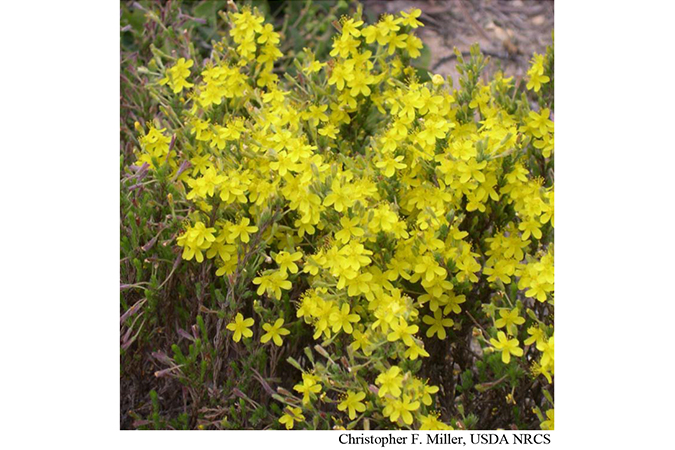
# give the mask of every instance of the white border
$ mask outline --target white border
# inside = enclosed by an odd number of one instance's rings
[[[3,270],[3,394],[2,409],[3,439],[12,448],[47,448],[64,445],[74,449],[97,447],[180,448],[211,443],[220,448],[239,448],[252,442],[284,447],[340,447],[327,432],[132,433],[119,431],[118,266],[119,70],[119,10],[116,2],[70,1],[3,2],[1,85],[3,89],[2,113]],[[674,403],[670,359],[674,296],[670,283],[673,271],[673,152],[672,130],[675,104],[671,64],[673,3],[664,2],[585,2],[559,1],[556,5],[556,244],[556,330],[558,346],[556,365],[556,430],[551,448],[568,448],[575,444],[656,445],[667,441]]]

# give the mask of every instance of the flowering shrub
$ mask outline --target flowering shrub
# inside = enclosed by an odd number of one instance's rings
[[[430,76],[411,65],[424,47],[414,30],[421,26],[419,9],[383,16],[376,24],[365,24],[360,10],[333,23],[336,31],[326,59],[320,59],[309,46],[285,63],[280,46],[285,36],[255,8],[230,5],[220,16],[223,34],[204,58],[188,39],[172,34],[163,45],[149,45],[147,57],[128,72],[144,85],[136,92],[135,135],[122,159],[123,373],[139,366],[155,372],[150,402],[130,406],[136,427],[177,428],[413,428],[417,429],[490,428],[553,428],[554,329],[553,331],[553,50],[533,57],[526,79],[518,83],[498,72],[489,80],[481,75],[487,63],[476,45],[467,59],[458,54],[459,87],[439,75]]]

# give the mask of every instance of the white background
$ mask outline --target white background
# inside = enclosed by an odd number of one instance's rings
[[[4,448],[186,448],[209,444],[221,449],[247,445],[254,441],[278,447],[338,447],[337,435],[325,432],[132,433],[119,430],[119,5],[113,1],[14,1],[1,3],[0,103],[2,216],[2,325],[0,433]],[[554,449],[587,444],[665,446],[673,421],[673,286],[674,272],[673,178],[674,162],[673,7],[671,2],[593,2],[559,1],[555,13],[556,93],[556,391]]]

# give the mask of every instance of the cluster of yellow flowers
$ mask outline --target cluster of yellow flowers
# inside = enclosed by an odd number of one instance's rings
[[[190,69],[193,65],[194,61],[183,58],[180,58],[173,66],[166,71],[166,76],[160,80],[160,85],[168,84],[175,94],[179,93],[184,89],[193,87],[194,85],[186,80],[190,75]]]
[[[158,164],[169,156],[169,151],[171,139],[170,137],[165,135],[166,128],[157,129],[153,126],[151,126],[147,133],[141,137],[140,142],[143,152],[140,154],[137,162],[139,165],[146,164],[150,166]],[[153,158],[155,161],[153,164]]]
[[[489,84],[478,81],[469,105],[479,120],[461,115],[456,93],[440,75],[422,83],[407,61],[420,55],[422,43],[411,31],[421,26],[419,9],[394,15],[386,14],[374,25],[366,26],[358,17],[342,18],[327,62],[319,62],[307,48],[297,78],[287,77],[291,89],[286,89],[275,70],[281,37],[256,9],[245,8],[229,15],[230,30],[189,82],[193,60],[177,59],[164,73],[158,84],[170,86],[164,95],[185,105],[181,117],[171,118],[171,131],[152,124],[140,139],[139,162],[155,169],[166,162],[190,206],[184,230],[176,239],[185,260],[212,261],[217,274],[253,284],[263,309],[255,310],[265,321],[258,341],[282,346],[290,331],[282,326],[293,320],[282,304],[289,299],[297,304],[297,316],[326,347],[334,346],[354,364],[379,354],[374,392],[352,371],[352,383],[345,386],[336,407],[351,422],[366,410],[376,411],[392,423],[429,429],[450,429],[432,408],[438,388],[419,380],[408,362],[429,356],[422,337],[450,340],[472,288],[484,277],[497,292],[514,283],[526,298],[553,304],[553,249],[538,245],[544,229],[553,227],[553,189],[528,169],[527,145],[549,159],[553,150],[553,125],[549,110],[531,111],[506,107],[500,98],[515,86],[512,79],[499,75]],[[325,395],[334,387],[328,376],[305,372],[294,390],[303,396],[300,404],[288,406],[279,422],[289,428],[305,420],[304,413],[317,401],[331,401]],[[524,355],[517,338],[518,326],[525,322],[517,307],[503,306],[499,311],[497,340],[484,335],[483,343],[499,351],[505,364]],[[547,325],[527,329],[541,356],[536,368],[550,383],[553,372],[553,337]],[[235,342],[254,336],[252,310],[241,305],[228,327]],[[491,235],[481,243],[469,232],[482,226],[476,222],[478,215],[502,214],[510,220],[483,229]],[[543,57],[535,54],[527,88],[537,92],[550,79],[544,74]],[[172,135],[178,144],[171,152]]]
[[[534,53],[532,60],[532,64],[530,68],[527,73],[529,78],[527,85],[526,84],[527,89],[531,89],[538,93],[542,85],[550,81],[550,78],[545,74],[544,65],[544,56]]]

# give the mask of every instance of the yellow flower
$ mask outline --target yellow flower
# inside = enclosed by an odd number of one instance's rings
[[[356,22],[354,18],[350,18],[342,21],[342,32],[343,36],[347,35],[351,35],[355,37],[360,37],[361,33],[358,29],[364,22],[360,20]]]
[[[412,346],[413,342],[412,335],[419,331],[419,327],[416,325],[408,325],[406,321],[401,317],[397,323],[395,322],[391,324],[393,331],[387,335],[387,341],[393,341],[400,340],[404,342],[407,346]]]
[[[290,253],[286,251],[280,251],[275,258],[275,260],[279,265],[281,271],[285,273],[287,271],[294,274],[298,272],[298,267],[294,262],[301,259],[303,255],[301,252]]]
[[[249,329],[254,323],[254,318],[249,318],[245,319],[241,313],[237,313],[235,319],[227,325],[227,329],[234,332],[233,339],[236,343],[240,341],[242,336],[247,338],[252,336],[253,332]]]
[[[533,90],[537,93],[541,88],[542,84],[544,84],[550,81],[550,78],[544,74],[543,60],[543,56],[535,53],[533,59],[533,64],[530,68],[527,73],[529,79],[525,87],[529,90]]]
[[[417,37],[409,33],[405,42],[405,47],[411,59],[415,59],[422,55],[420,51],[423,47],[423,42]]]
[[[527,333],[531,336],[524,341],[524,345],[530,345],[536,342],[538,346],[541,341],[542,345],[545,341],[545,336],[544,331],[540,328],[536,326],[532,326],[527,329]]]
[[[415,267],[415,272],[420,274],[424,274],[424,279],[430,283],[434,278],[439,277],[443,278],[447,275],[447,271],[437,263],[435,259],[429,254],[423,256],[421,260]]]
[[[541,429],[544,430],[554,430],[554,409],[550,409],[545,412],[547,413],[546,414],[547,420],[541,422]]]
[[[323,126],[323,127],[318,130],[318,132],[321,136],[325,136],[331,139],[335,139],[337,138],[336,133],[338,130],[336,126],[330,123]]]
[[[354,76],[348,69],[344,64],[337,64],[333,69],[330,77],[328,80],[328,84],[331,85],[335,84],[338,90],[343,90],[345,86],[345,83],[352,80]]]
[[[363,392],[354,393],[352,390],[348,390],[346,397],[338,406],[338,410],[343,411],[348,410],[348,413],[350,420],[354,420],[356,416],[356,412],[364,412],[366,408],[364,404],[360,401],[365,398],[366,394]]]
[[[414,421],[411,412],[417,410],[420,406],[420,401],[411,401],[410,395],[404,394],[401,399],[395,399],[386,405],[383,411],[383,414],[389,417],[392,422],[396,422],[400,416],[405,424],[410,425]]]
[[[383,398],[388,392],[395,397],[401,396],[401,389],[403,378],[400,374],[401,370],[398,366],[392,366],[389,370],[380,374],[376,379],[376,384],[380,385],[378,396]]]
[[[281,327],[284,323],[284,319],[279,317],[273,325],[267,323],[263,324],[263,329],[267,332],[261,338],[261,343],[267,343],[271,338],[276,346],[282,346],[283,342],[282,336],[290,334],[290,330]]]
[[[552,337],[546,342],[537,342],[537,349],[543,353],[541,360],[541,366],[547,366],[553,363],[554,359],[554,336],[550,336]]]
[[[349,345],[355,351],[360,349],[364,354],[364,355],[368,356],[372,354],[372,349],[370,349],[371,343],[367,332],[362,332],[359,330],[354,330],[353,335],[354,341]]]
[[[429,406],[433,403],[432,402],[431,394],[436,394],[439,390],[439,386],[429,385],[425,383],[422,392],[422,403],[425,405]]]
[[[303,373],[303,383],[296,384],[293,389],[295,390],[303,395],[302,403],[307,405],[310,401],[310,394],[318,394],[322,389],[322,385],[317,383],[317,378],[313,375]]]
[[[344,217],[340,219],[340,223],[343,227],[340,231],[335,234],[335,238],[340,241],[344,244],[348,243],[352,235],[353,236],[360,237],[364,235],[364,230],[358,227],[360,219],[356,217],[351,219],[348,217]]]
[[[256,292],[258,295],[262,295],[266,292],[270,291],[273,292],[276,299],[280,301],[282,294],[282,289],[286,290],[290,290],[292,286],[291,282],[287,280],[288,276],[287,272],[275,271],[270,274],[257,277],[253,279],[253,284],[260,285]]]
[[[554,123],[550,119],[550,108],[544,108],[538,113],[531,111],[528,114],[527,123],[528,127],[532,132],[535,137],[542,138],[545,133],[553,132],[554,128]]]
[[[182,247],[183,247],[182,258],[189,261],[194,258],[201,263],[204,259],[203,251],[209,249],[216,240],[214,234],[216,230],[212,227],[207,228],[203,222],[199,221],[193,227],[189,227],[182,235],[177,238],[177,244]]]
[[[239,224],[232,225],[230,228],[230,234],[228,238],[229,243],[233,243],[238,237],[241,242],[246,243],[250,242],[249,234],[258,231],[258,228],[255,226],[249,226],[250,220],[249,218],[243,218]]]
[[[522,240],[527,240],[531,235],[537,239],[542,239],[542,233],[540,227],[542,226],[541,222],[534,218],[527,221],[524,221],[519,224],[519,230],[523,231],[522,236],[521,235]]]
[[[437,414],[431,413],[425,416],[421,416],[420,421],[420,430],[452,430],[454,428],[438,420],[439,415]]]
[[[257,42],[261,44],[268,43],[273,45],[278,44],[280,40],[278,33],[274,32],[274,28],[272,24],[265,24],[263,28],[260,32],[260,36],[258,38]]]
[[[327,122],[329,119],[325,113],[329,105],[324,105],[319,106],[315,105],[310,105],[308,110],[302,114],[303,119],[308,120],[313,126],[317,126],[321,122]]]
[[[403,169],[407,167],[406,163],[402,163],[404,156],[401,155],[394,158],[388,158],[378,162],[374,165],[379,168],[384,169],[384,173],[386,177],[391,177],[395,174],[396,170]]]
[[[310,62],[308,66],[302,70],[307,74],[311,74],[312,73],[319,72],[325,65],[326,67],[326,63],[322,63],[318,61],[314,60],[315,61]]]
[[[424,348],[413,341],[413,345],[409,346],[404,353],[404,357],[414,361],[420,356],[427,357],[431,356]]]
[[[431,325],[427,331],[426,336],[430,338],[436,333],[439,339],[445,339],[446,335],[445,327],[450,327],[454,325],[454,321],[450,318],[444,318],[441,310],[437,309],[434,313],[433,317],[426,315],[422,318],[423,322],[429,325]]]
[[[187,78],[190,74],[190,68],[194,64],[193,60],[187,60],[184,58],[180,58],[172,67],[168,69],[165,77],[159,81],[161,85],[163,85],[168,83],[174,93],[180,93],[185,88],[189,88],[195,86],[191,83],[187,82]]]
[[[551,374],[548,369],[553,367],[546,366],[542,366],[536,362],[537,361],[533,362],[530,369],[535,378],[536,377],[540,376],[538,375],[543,375],[546,379],[548,383],[552,383],[552,379]]]
[[[466,302],[466,295],[458,295],[452,292],[451,292],[448,297],[446,305],[444,309],[444,314],[448,315],[450,311],[456,314],[460,314],[462,310],[460,305]]]
[[[403,25],[408,26],[412,28],[417,28],[425,25],[416,19],[420,16],[422,11],[417,8],[412,8],[409,13],[404,11],[400,13],[403,18],[401,22]]]
[[[516,325],[520,325],[524,323],[525,319],[519,316],[519,312],[517,308],[513,308],[515,309],[508,311],[503,309],[499,311],[500,319],[496,320],[495,325],[497,328],[501,328],[506,327],[507,333],[511,334],[515,334],[513,330],[517,330]]]
[[[285,413],[279,420],[280,423],[285,425],[286,429],[292,429],[294,426],[294,422],[301,422],[306,419],[302,413],[302,408],[298,407],[296,408],[292,407],[288,407],[285,409]]]
[[[351,334],[353,330],[352,323],[359,322],[360,318],[359,314],[350,314],[350,307],[348,303],[344,303],[340,309],[332,313],[331,314],[329,320],[332,326],[333,333],[338,333],[342,329],[346,334]]]
[[[519,341],[515,338],[509,340],[506,336],[504,332],[500,331],[498,333],[498,340],[490,339],[490,343],[498,350],[502,352],[502,361],[507,365],[510,361],[510,357],[512,353],[515,356],[523,356],[523,350],[518,347]]]

